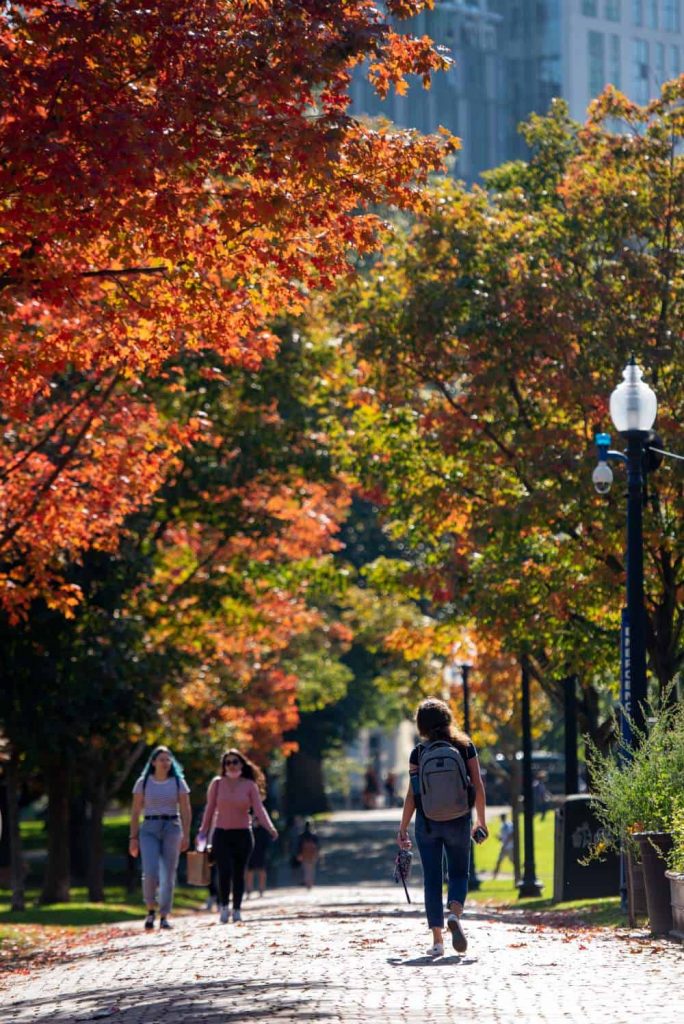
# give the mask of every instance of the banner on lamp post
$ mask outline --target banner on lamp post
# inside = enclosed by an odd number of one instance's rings
[[[629,618],[627,609],[623,607],[621,615],[620,650],[621,677],[620,698],[622,708],[621,717],[621,734],[624,742],[628,747],[632,747],[632,735],[631,720],[633,716],[632,695],[631,635]]]

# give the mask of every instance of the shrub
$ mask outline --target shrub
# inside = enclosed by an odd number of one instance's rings
[[[634,750],[621,739],[615,754],[602,754],[590,743],[592,766],[592,793],[596,802],[596,812],[606,831],[604,844],[618,850],[623,843],[636,855],[637,847],[632,837],[634,833],[646,831],[668,832],[672,830],[676,814],[684,792],[684,704],[660,706],[649,732],[634,732],[641,742]]]

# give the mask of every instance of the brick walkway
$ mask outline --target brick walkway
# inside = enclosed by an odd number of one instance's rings
[[[343,1024],[382,1021],[403,1024],[464,1019],[483,1024],[562,1022],[628,1024],[646,1018],[660,1024],[681,1024],[684,1002],[684,950],[672,943],[650,941],[643,933],[557,928],[525,921],[519,913],[493,914],[471,905],[465,922],[470,948],[463,958],[451,953],[433,963],[423,954],[430,941],[420,906],[408,906],[398,886],[355,888],[319,887],[311,893],[295,889],[278,890],[245,904],[243,924],[222,926],[208,913],[176,918],[174,932],[145,934],[138,925],[103,929],[101,942],[91,932],[87,943],[68,950],[59,965],[37,968],[27,976],[13,975],[0,981],[1,1024],[60,1023],[110,1018],[118,1024],[227,1024],[231,1022],[339,1022]]]

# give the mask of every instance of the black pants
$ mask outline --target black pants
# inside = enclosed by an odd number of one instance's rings
[[[218,898],[220,906],[228,906],[232,889],[234,910],[240,909],[245,887],[245,869],[254,844],[252,829],[226,829],[216,828],[213,833],[212,846],[212,856],[218,869]]]

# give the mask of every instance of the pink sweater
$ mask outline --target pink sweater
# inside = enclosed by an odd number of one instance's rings
[[[273,830],[274,826],[262,802],[257,785],[252,780],[240,779],[234,782],[224,777],[215,777],[209,785],[207,796],[207,803],[200,829],[205,834],[214,828],[229,829],[246,829],[250,827],[250,807],[260,823],[269,831]]]

